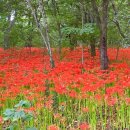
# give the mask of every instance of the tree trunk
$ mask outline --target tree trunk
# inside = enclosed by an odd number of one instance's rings
[[[52,0],[53,10],[53,14],[55,17],[58,31],[59,36],[58,45],[58,52],[60,57],[62,46],[62,37],[61,28],[61,24],[60,20],[56,17],[58,16],[58,12],[59,12],[57,4],[55,0]]]
[[[90,45],[91,51],[91,57],[97,56],[96,55],[96,50],[95,43],[91,43]]]
[[[4,35],[4,41],[3,46],[4,50],[9,49],[10,45],[10,34],[11,30],[15,23],[16,12],[15,10],[14,18],[12,21],[11,18],[12,13],[9,14],[8,19],[9,25],[7,29],[5,30]]]
[[[57,23],[58,27],[59,37],[59,43],[58,41],[59,45],[58,52],[60,56],[62,49],[62,35],[61,30],[60,23]]]
[[[30,0],[26,0],[28,5],[30,8],[34,17],[37,27],[41,35],[43,42],[44,42],[48,52],[50,60],[50,64],[51,68],[54,68],[55,66],[54,59],[53,61],[52,51],[50,45],[50,44],[49,29],[47,19],[46,13],[44,9],[44,5],[42,0],[38,0],[38,2],[40,9],[39,7],[39,12],[37,13],[40,13],[43,19],[43,24],[40,23],[40,20],[38,20],[38,15],[36,14],[37,10],[38,9],[34,9],[31,4]],[[46,32],[43,32],[43,28],[45,31]],[[43,25],[44,23],[44,27]]]
[[[70,44],[70,50],[73,51],[77,45],[77,39],[75,39],[75,35],[73,35],[69,34]]]
[[[117,27],[118,30],[120,35],[121,35],[121,37],[125,39],[126,37],[121,28],[120,25],[119,21],[117,19],[116,17],[115,19],[113,19],[113,21]],[[114,12],[115,18],[116,16],[117,18],[118,12],[113,1],[111,1],[113,10]]]
[[[105,35],[104,34],[104,33],[101,34],[100,45],[100,54],[101,68],[103,70],[108,69],[108,62],[107,49],[107,39]]]
[[[119,50],[120,47],[118,46],[116,50],[117,50],[116,55],[116,60],[118,60]]]
[[[101,34],[99,35],[101,35],[100,40],[100,51],[101,65],[101,69],[103,70],[108,69],[108,63],[107,48],[107,24],[108,12],[108,8],[109,0],[103,0],[102,5],[102,12],[104,13],[102,13],[100,30]]]
[[[6,31],[4,34],[4,42],[3,46],[4,50],[10,49],[9,48],[9,44],[10,46],[9,41],[9,36],[10,32],[9,34],[10,31]]]
[[[98,4],[97,6],[96,0],[91,0],[93,9],[97,20],[97,24],[99,28],[100,32],[100,66],[101,70],[105,70],[108,69],[108,63],[107,48],[107,24],[108,20],[107,22],[108,14],[108,10],[109,0],[102,0],[102,14],[99,13]]]
[[[42,0],[39,0],[39,4],[40,10],[42,14],[42,16],[44,19],[44,23],[45,33],[45,37],[48,48],[48,53],[50,57],[50,62],[51,68],[54,68],[55,66],[54,61],[52,55],[52,53],[50,45],[50,40],[49,33],[49,29],[47,21],[47,17],[46,14],[43,3],[42,4]]]
[[[26,46],[29,50],[30,55],[31,53],[31,48],[33,45],[32,46],[33,34],[33,21],[31,19],[31,12],[29,12],[28,17],[28,27],[30,27],[32,28],[28,30],[29,32],[27,35],[27,40],[25,44],[25,48]]]

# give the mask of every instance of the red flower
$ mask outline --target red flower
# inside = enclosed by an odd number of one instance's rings
[[[70,97],[75,98],[77,97],[77,93],[73,90],[71,90],[69,94]]]
[[[2,78],[0,78],[0,85],[2,82]]]
[[[0,116],[0,123],[1,125],[3,121],[3,117]]]
[[[59,130],[59,127],[55,125],[50,125],[47,130]]]
[[[129,105],[130,105],[130,98],[126,98],[126,104]]]
[[[64,86],[58,85],[60,86],[55,86],[55,91],[60,94],[65,94],[66,92],[66,87]]]
[[[82,108],[83,113],[84,112],[88,112],[89,111],[88,107],[84,107],[86,108]]]
[[[85,123],[80,124],[79,128],[81,129],[79,130],[89,130],[89,126],[88,123],[84,122]]]
[[[118,101],[117,98],[111,98],[113,99],[108,99],[107,103],[108,103],[109,106],[114,106],[117,102]]]

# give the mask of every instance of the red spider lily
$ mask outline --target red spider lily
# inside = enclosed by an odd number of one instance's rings
[[[55,91],[60,94],[65,94],[67,92],[66,87],[59,85],[61,86],[55,86]]]
[[[113,86],[115,87],[107,88],[106,90],[106,94],[110,96],[111,96],[116,93],[120,95],[121,96],[125,95],[124,94],[124,90],[123,87],[117,86]]]
[[[3,122],[3,117],[0,116],[0,124],[4,123]]]
[[[35,111],[37,109],[35,107],[32,107],[28,108],[28,111]]]
[[[4,104],[0,104],[0,108],[4,106]]]
[[[82,123],[81,123],[79,127],[80,129],[81,130],[89,130],[90,127],[89,127],[88,123],[84,122]]]
[[[51,109],[52,108],[53,100],[51,99],[47,101],[46,101],[44,105],[45,105],[46,108]]]
[[[127,105],[130,105],[130,98],[126,98],[125,100]]]
[[[73,90],[72,89],[69,93],[69,96],[73,98],[76,98],[78,96],[76,92]]]
[[[35,92],[39,93],[40,92],[45,92],[46,88],[47,87],[39,86],[35,88]]]
[[[81,109],[83,110],[81,111],[85,112],[89,112],[89,111],[88,107],[85,107]]]
[[[49,125],[47,130],[60,130],[58,126],[54,125],[50,125],[50,127]]]
[[[117,98],[111,98],[113,99],[109,99],[108,98],[107,103],[109,106],[114,106],[117,102],[118,101]]]
[[[101,100],[102,102],[103,96],[100,94],[96,94],[95,97],[96,100],[100,102]]]
[[[2,82],[2,78],[0,76],[0,85]]]
[[[57,113],[53,114],[55,119],[60,119],[62,115],[60,113]]]
[[[29,101],[33,101],[34,99],[34,97],[30,95],[31,96],[26,96],[26,97]]]
[[[34,106],[39,109],[43,108],[43,104],[40,102],[39,102]]]

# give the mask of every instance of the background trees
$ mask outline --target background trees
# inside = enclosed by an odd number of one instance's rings
[[[129,1],[123,0],[116,0],[118,1],[110,0],[111,1],[105,0],[96,1],[94,0],[88,1],[84,0],[80,1],[76,0],[51,0],[47,1],[37,0],[32,1],[33,6],[32,7],[37,13],[38,23],[44,24],[47,20],[47,28],[43,27],[41,30],[44,34],[45,40],[43,41],[39,31],[39,25],[35,24],[36,20],[32,14],[32,10],[28,9],[27,3],[25,1],[15,0],[10,1],[8,0],[1,0],[0,3],[0,45],[6,49],[17,46],[43,46],[43,44],[49,43],[51,47],[55,47],[58,48],[58,54],[60,54],[62,47],[70,47],[72,51],[77,44],[77,43],[81,43],[85,45],[90,45],[91,52],[91,56],[96,56],[95,50],[96,46],[100,43],[100,47],[101,69],[107,69],[108,67],[107,46],[128,46],[130,40],[129,29],[129,23],[130,25],[129,16]],[[44,19],[40,10],[40,4],[37,3],[40,1],[42,2],[41,7],[45,7],[44,8],[46,15],[46,20]],[[107,32],[108,29],[108,34]]]

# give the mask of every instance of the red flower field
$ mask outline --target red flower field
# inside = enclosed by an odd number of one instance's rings
[[[86,47],[84,50],[84,64],[81,64],[81,56],[82,56],[80,47],[72,51],[68,49],[63,49],[60,61],[55,49],[53,50],[56,67],[51,70],[49,63],[49,57],[44,49],[32,48],[31,52],[27,49],[29,48],[19,49],[20,50],[12,49],[6,51],[0,50],[0,126],[1,130],[10,126],[15,122],[12,118],[6,119],[4,113],[7,108],[12,109],[19,101],[23,100],[28,101],[32,104],[27,108],[18,107],[17,111],[23,109],[25,113],[33,112],[33,119],[26,122],[21,120],[21,117],[17,119],[18,123],[17,130],[24,129],[28,126],[35,127],[39,130],[97,130],[104,130],[119,129],[121,130],[130,129],[130,49],[120,49],[118,59],[115,58],[116,49],[108,49],[109,61],[109,69],[104,71],[105,70],[100,70],[100,66],[99,53],[97,49],[97,56],[91,57],[88,49]]]

